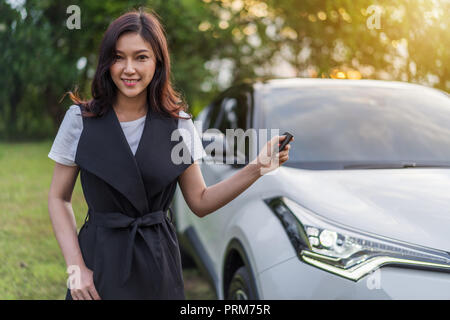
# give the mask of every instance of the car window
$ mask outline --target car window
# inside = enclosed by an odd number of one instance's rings
[[[212,104],[211,104],[207,106],[196,116],[195,121],[201,121],[201,129],[203,133],[209,126],[210,121],[211,117]]]
[[[207,123],[207,128],[216,128],[215,124],[219,121],[218,117],[220,116],[222,98],[220,98],[211,103],[207,118],[205,122]]]
[[[450,98],[436,90],[423,87],[390,88],[390,87],[337,85],[329,86],[306,87],[278,88],[268,91],[264,98],[265,119],[267,128],[278,129],[282,132],[288,131],[294,135],[295,139],[288,164],[327,163],[345,164],[350,163],[396,163],[409,162],[450,163]]]
[[[246,144],[239,144],[237,136],[240,132],[244,132],[249,128],[251,104],[250,106],[250,94],[248,91],[236,89],[230,93],[221,100],[221,104],[220,111],[217,117],[214,127],[220,130],[223,134],[227,134],[226,129],[234,129],[233,134],[236,135],[234,142],[234,156],[248,161],[249,155],[249,138],[243,138]],[[236,129],[242,129],[242,131],[236,131]]]
[[[220,114],[214,126],[226,134],[226,129],[236,129],[240,128],[246,131],[247,127],[247,122],[249,115],[248,93],[240,91],[233,94],[224,98],[221,102]]]

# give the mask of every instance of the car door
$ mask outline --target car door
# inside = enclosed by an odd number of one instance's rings
[[[209,107],[210,109],[205,113],[204,122],[206,129],[216,129],[226,135],[226,129],[241,129],[245,131],[251,126],[252,120],[252,93],[248,88],[238,87],[227,91],[213,103]],[[226,244],[222,239],[227,223],[237,211],[238,205],[238,201],[233,201],[202,219],[195,219],[193,223],[200,239],[206,250],[214,261],[215,266],[220,265],[220,257],[217,253],[222,252]],[[201,165],[201,170],[207,186],[210,186],[220,182],[230,177],[243,167],[246,164],[228,164],[211,161],[220,157],[213,158],[207,151],[207,156],[205,160]],[[235,143],[232,154],[234,158],[239,154],[245,158],[248,163],[250,146],[247,138],[245,146],[239,146]],[[209,142],[204,142],[204,147],[206,148]]]

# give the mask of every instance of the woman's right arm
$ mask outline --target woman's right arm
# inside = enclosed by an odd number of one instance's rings
[[[100,299],[93,282],[93,272],[87,268],[84,262],[79,245],[78,239],[76,222],[71,202],[72,195],[79,171],[79,167],[65,165],[55,162],[54,172],[48,196],[48,208],[50,217],[55,235],[64,257],[67,267],[72,266],[77,266],[79,271],[80,281],[74,281],[81,285],[77,288],[71,288],[71,294],[74,300],[81,300]]]

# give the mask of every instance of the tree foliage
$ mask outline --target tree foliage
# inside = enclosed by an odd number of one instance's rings
[[[289,0],[152,0],[144,1],[32,0],[24,1],[0,0],[0,63],[3,72],[0,78],[0,139],[22,139],[52,137],[70,103],[68,96],[60,103],[63,93],[78,86],[83,97],[90,98],[90,85],[97,63],[97,53],[103,33],[112,20],[128,10],[143,5],[157,12],[165,28],[171,56],[173,82],[176,89],[182,92],[194,115],[219,91],[230,84],[257,77],[277,77],[284,68],[284,75],[307,77],[359,78],[399,80],[421,83],[450,91],[450,39],[449,24],[450,0],[436,0],[319,0],[311,1]],[[66,10],[73,3],[81,8],[81,29],[68,29],[65,22],[69,16]],[[377,16],[380,23],[374,27]]]

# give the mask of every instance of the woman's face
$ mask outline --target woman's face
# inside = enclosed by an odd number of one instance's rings
[[[153,77],[156,66],[156,59],[150,44],[145,41],[138,33],[126,33],[119,37],[116,43],[116,61],[111,65],[110,70],[111,77],[118,89],[118,95],[122,95],[131,98],[141,95],[146,95],[146,89]]]

